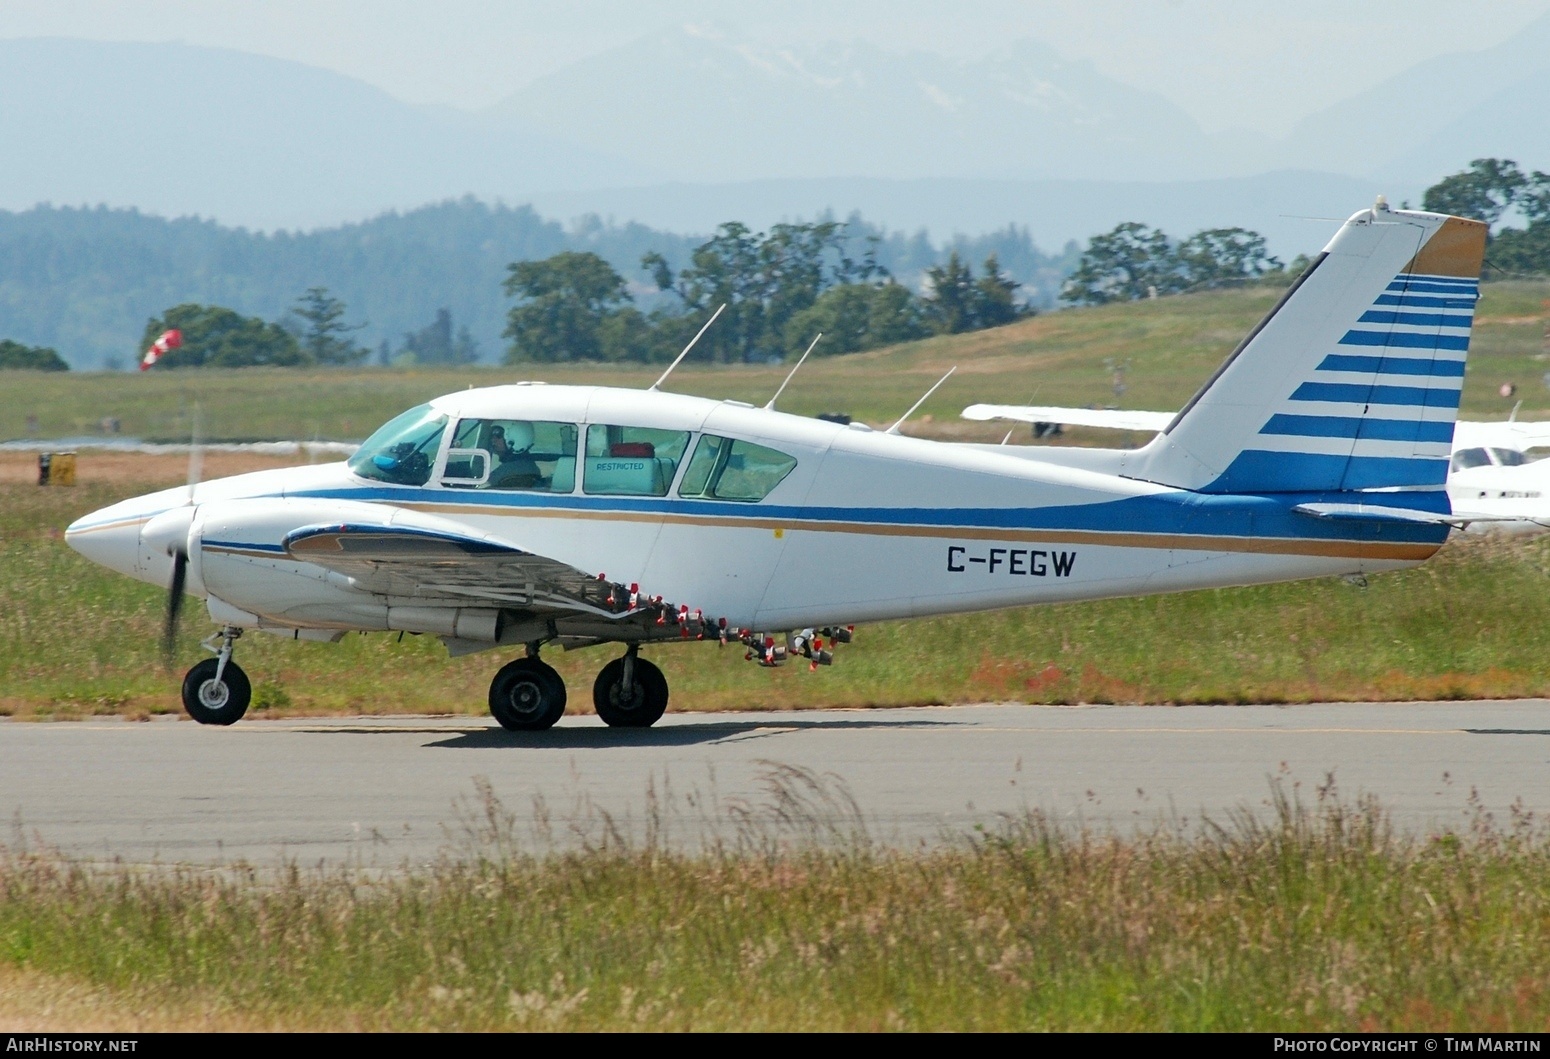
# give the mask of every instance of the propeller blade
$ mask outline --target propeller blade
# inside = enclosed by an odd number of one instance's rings
[[[165,663],[170,667],[175,653],[177,627],[183,599],[188,560],[188,555],[184,549],[177,549],[172,552],[173,562],[163,639],[163,654]]]

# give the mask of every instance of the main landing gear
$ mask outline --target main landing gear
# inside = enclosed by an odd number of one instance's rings
[[[489,698],[491,714],[505,728],[512,731],[534,731],[550,728],[564,714],[567,693],[561,676],[531,649],[528,656],[505,665],[492,680]],[[668,683],[658,667],[638,656],[638,646],[628,646],[624,655],[604,666],[593,687],[593,702],[599,716],[608,726],[642,728],[652,726],[665,712],[669,698]]]
[[[226,627],[204,645],[216,652],[216,657],[202,661],[188,671],[182,685],[182,699],[185,709],[192,719],[202,724],[231,725],[245,715],[251,700],[251,685],[244,671],[231,660],[234,642],[242,633],[241,629]],[[221,648],[214,648],[213,640],[221,639]]]
[[[547,729],[557,722],[564,712],[567,695],[564,683],[557,671],[533,654],[509,663],[498,671],[490,687],[489,704],[492,715],[505,728],[512,731],[530,731]]]

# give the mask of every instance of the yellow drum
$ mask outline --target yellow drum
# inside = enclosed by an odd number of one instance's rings
[[[76,452],[62,452],[60,453],[41,453],[39,457],[39,485],[72,486],[76,485]]]

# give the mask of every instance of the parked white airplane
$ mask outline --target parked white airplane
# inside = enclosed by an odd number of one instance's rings
[[[90,514],[69,527],[66,540],[86,557],[131,576],[171,587],[170,619],[184,591],[203,598],[220,631],[206,643],[217,655],[191,668],[182,687],[187,712],[207,724],[235,722],[248,706],[249,683],[232,659],[233,642],[248,628],[332,641],[348,630],[399,630],[440,636],[454,653],[524,644],[527,653],[496,673],[488,702],[507,729],[545,729],[564,712],[566,689],[539,649],[622,642],[626,653],[603,667],[592,692],[598,712],[609,725],[651,725],[669,703],[663,674],[637,653],[641,645],[681,639],[739,640],[766,664],[792,653],[826,663],[821,638],[845,639],[849,623],[1400,568],[1424,561],[1444,542],[1452,521],[1443,483],[1484,247],[1484,225],[1438,214],[1390,210],[1381,202],[1347,221],[1308,270],[1163,434],[1138,451],[952,445],[788,415],[766,408],[649,390],[517,384],[451,394],[405,412],[378,430],[347,463],[252,474],[137,497]]]

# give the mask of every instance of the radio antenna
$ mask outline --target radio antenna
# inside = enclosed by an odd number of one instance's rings
[[[1003,447],[1007,445],[1011,439],[1016,429],[1015,424],[1012,429],[1008,431],[1000,444]],[[1039,391],[1040,386],[1036,386],[1027,403],[1031,406]]]
[[[715,321],[726,307],[726,303],[723,303],[699,331],[667,369],[647,391],[657,391],[663,383]]]
[[[957,370],[955,365],[935,384],[896,422],[885,433],[899,435],[902,424]]]
[[[776,401],[818,343],[822,336],[822,332],[819,332],[797,363],[790,372],[770,400],[764,407],[764,410],[774,410]]]

